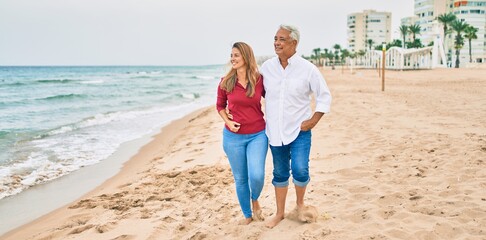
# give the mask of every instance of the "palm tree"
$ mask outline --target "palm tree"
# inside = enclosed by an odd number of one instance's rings
[[[335,56],[332,51],[328,53],[328,57],[330,60],[332,65],[334,65],[334,61],[333,60]]]
[[[362,56],[366,55],[366,51],[364,50],[359,50],[357,53],[357,55],[362,57]]]
[[[350,54],[349,50],[345,49],[341,49],[341,62],[344,63],[345,63],[345,59],[348,57],[350,57],[351,53]]]
[[[479,37],[476,34],[478,30],[478,28],[476,28],[470,25],[468,25],[464,31],[465,32],[464,37],[468,39],[469,46],[469,50],[470,62],[472,62],[472,52],[471,45],[472,39],[476,39]]]
[[[460,51],[461,50],[464,44],[464,39],[462,36],[462,32],[467,28],[468,24],[462,21],[456,19],[456,20],[451,23],[451,26],[452,28],[456,33],[454,44],[454,48],[456,49],[456,55],[455,68],[459,68],[460,61],[459,59]]]
[[[438,21],[443,24],[444,40],[443,38],[444,42],[446,37],[450,32],[448,28],[453,21],[456,20],[456,15],[452,13],[443,13],[445,14],[440,14],[437,18]]]
[[[372,47],[375,42],[371,39],[367,39],[366,43],[370,51],[371,51]]]
[[[403,44],[402,48],[406,48],[405,47],[406,38],[408,31],[409,30],[407,25],[401,25],[399,29],[402,36],[403,41],[402,45]]]
[[[336,69],[335,68],[335,64],[333,60],[335,55],[334,55],[332,51],[330,51],[328,55],[329,58],[331,62],[332,70]]]
[[[327,65],[327,60],[325,59],[329,59],[329,49],[325,48],[323,49],[324,53],[322,54],[323,56],[325,61],[325,65]]]
[[[321,48],[316,48],[314,49],[313,50],[313,51],[315,55],[314,54],[316,61],[316,65],[319,66],[320,64],[320,54]]]
[[[335,49],[335,53],[334,51],[336,62],[337,62],[339,58],[339,54],[341,47],[339,44],[336,44],[332,47]]]
[[[314,52],[314,56],[316,61],[316,66],[319,66],[320,64],[320,56],[321,48],[316,48],[312,50]]]
[[[421,30],[420,25],[416,24],[414,24],[409,26],[408,25],[408,29],[411,34],[412,34],[413,42],[415,42],[416,36],[416,35],[420,35]]]
[[[448,55],[449,55],[449,51],[447,47],[446,46],[447,40],[446,42],[447,36],[447,35],[451,33],[451,32],[448,28],[453,21],[456,20],[456,15],[455,15],[452,13],[443,13],[445,14],[440,14],[437,18],[438,21],[443,24],[443,28],[444,36],[443,43],[444,47],[446,50]]]

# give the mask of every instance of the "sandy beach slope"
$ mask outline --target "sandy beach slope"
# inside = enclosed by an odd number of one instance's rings
[[[262,222],[254,222],[247,226],[236,225],[242,216],[236,199],[231,171],[221,147],[221,132],[223,124],[213,107],[198,111],[169,125],[124,166],[122,172],[82,198],[39,219],[4,235],[1,239],[321,239],[486,239],[486,69],[448,69],[413,71],[387,71],[385,92],[381,92],[381,80],[375,70],[342,71],[338,68],[333,71],[329,69],[322,70],[333,95],[332,113],[325,116],[313,131],[313,143],[311,155],[311,180],[306,197],[307,203],[317,207],[319,214],[316,223],[302,223],[289,217],[272,229],[267,229]],[[275,207],[271,175],[272,164],[270,154],[267,159],[266,183],[261,198],[264,213],[267,218],[273,214]],[[295,206],[295,195],[291,186],[287,202],[287,213]]]

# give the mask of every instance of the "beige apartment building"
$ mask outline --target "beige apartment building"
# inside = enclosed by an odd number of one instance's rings
[[[442,14],[451,12],[455,14],[458,19],[465,22],[478,29],[477,35],[478,39],[473,39],[471,49],[473,62],[486,62],[486,40],[485,36],[486,32],[486,0],[414,0],[414,13],[417,19],[415,23],[421,25],[421,33],[419,37],[424,45],[427,45],[434,40],[434,26],[439,29],[441,39],[444,39],[444,35],[442,25],[437,21],[437,17]],[[448,35],[445,44],[446,50],[446,54],[454,60],[455,58],[454,41],[455,32]],[[460,59],[461,63],[469,62],[469,46],[467,38],[463,47],[460,53]]]
[[[359,13],[352,13],[347,16],[347,33],[348,47],[351,51],[356,52],[360,50],[365,50],[370,48],[367,43],[370,38],[373,42],[372,49],[379,45],[383,43],[387,43],[391,41],[391,12],[378,12],[374,10],[366,10]]]
[[[417,37],[421,40],[422,44],[426,46],[434,40],[435,36],[433,32],[434,28],[434,24],[437,24],[436,18],[441,14],[446,13],[446,2],[450,0],[415,0],[414,7],[414,15],[418,17],[416,24],[420,25],[421,29],[421,34]],[[443,34],[442,37],[443,40]]]
[[[486,32],[486,0],[468,1],[450,1],[454,3],[450,4],[451,10],[456,16],[460,20],[478,29],[477,34],[477,39],[473,39],[471,42],[471,53],[473,62],[479,62],[484,63],[486,60],[486,40],[485,36]],[[465,39],[464,47],[461,50],[460,55],[460,59],[461,63],[469,62],[469,46],[468,39]],[[453,48],[451,50],[454,55],[454,48],[453,50],[455,31],[448,39],[448,48]]]
[[[416,24],[417,24],[418,18],[417,16],[412,16],[410,17],[402,18],[401,21],[401,25],[410,26]],[[410,42],[413,41],[412,36],[411,34],[407,34],[405,40],[406,42]],[[400,40],[403,41],[402,38],[401,32],[400,34]],[[397,31],[399,32],[401,31],[399,29]]]

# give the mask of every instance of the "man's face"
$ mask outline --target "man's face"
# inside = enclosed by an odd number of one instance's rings
[[[279,29],[276,34],[274,40],[274,46],[276,54],[280,57],[284,57],[288,58],[292,56],[296,51],[296,49],[297,41],[290,38],[290,32],[284,29]]]

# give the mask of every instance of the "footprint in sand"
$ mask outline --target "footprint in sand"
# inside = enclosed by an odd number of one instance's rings
[[[95,228],[98,233],[105,233],[111,230],[116,226],[116,222],[112,222],[105,224],[96,226]]]
[[[72,234],[78,234],[90,229],[94,227],[94,225],[92,224],[88,224],[90,225],[87,225],[73,229],[70,233],[69,231],[70,236]]]
[[[121,235],[117,237],[110,240],[122,240],[135,239],[135,236],[131,235]]]
[[[307,205],[300,209],[296,207],[288,214],[287,218],[307,223],[312,223],[317,221],[318,213],[318,211],[316,207],[309,205]]]

